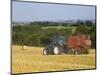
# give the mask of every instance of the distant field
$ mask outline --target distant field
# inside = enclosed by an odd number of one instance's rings
[[[73,34],[74,31],[75,33],[75,31],[77,27],[72,26],[74,27],[66,26],[68,27],[62,26],[44,26],[46,27],[42,27],[42,29],[71,29]]]
[[[64,55],[66,54],[58,55],[42,55],[42,52],[43,48],[41,47],[28,47],[28,46],[24,49],[26,50],[21,50],[21,46],[17,46],[13,45],[12,48],[12,72],[15,73],[19,73],[34,72],[40,72],[51,71],[55,71],[70,70],[85,69],[95,69],[95,50],[93,49],[88,50],[90,51],[90,54],[84,55],[66,55],[68,54]]]
[[[72,26],[74,27],[66,26],[68,27],[62,26],[58,25],[60,26],[46,26],[41,28],[44,29],[48,29],[52,28],[61,29],[76,29],[77,27]]]

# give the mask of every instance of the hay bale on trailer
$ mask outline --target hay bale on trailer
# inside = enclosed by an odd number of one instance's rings
[[[88,54],[89,53],[88,49],[91,45],[91,43],[90,36],[88,35],[72,35],[74,36],[70,36],[68,39],[67,43],[67,47],[71,50],[73,50],[71,51],[75,54],[84,54],[82,53]]]

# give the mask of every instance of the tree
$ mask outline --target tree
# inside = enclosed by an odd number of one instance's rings
[[[77,27],[75,33],[88,34],[89,32],[89,27],[88,27],[85,25],[81,25]]]
[[[96,48],[96,26],[94,25],[92,25],[89,31],[89,33],[91,37],[92,43],[92,47],[95,48]]]
[[[93,26],[92,21],[85,21],[85,24],[88,26],[92,26],[92,24]]]

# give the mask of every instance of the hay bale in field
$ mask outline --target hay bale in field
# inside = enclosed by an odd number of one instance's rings
[[[22,48],[22,50],[26,50],[27,48],[27,46],[23,45]]]

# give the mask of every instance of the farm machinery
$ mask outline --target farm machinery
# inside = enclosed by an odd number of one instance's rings
[[[88,49],[91,45],[91,43],[90,36],[86,35],[71,35],[71,36],[67,38],[62,36],[54,36],[51,43],[45,48],[43,50],[43,55],[54,55],[63,54],[61,53],[70,54],[68,53],[73,54],[88,54],[89,53]]]

